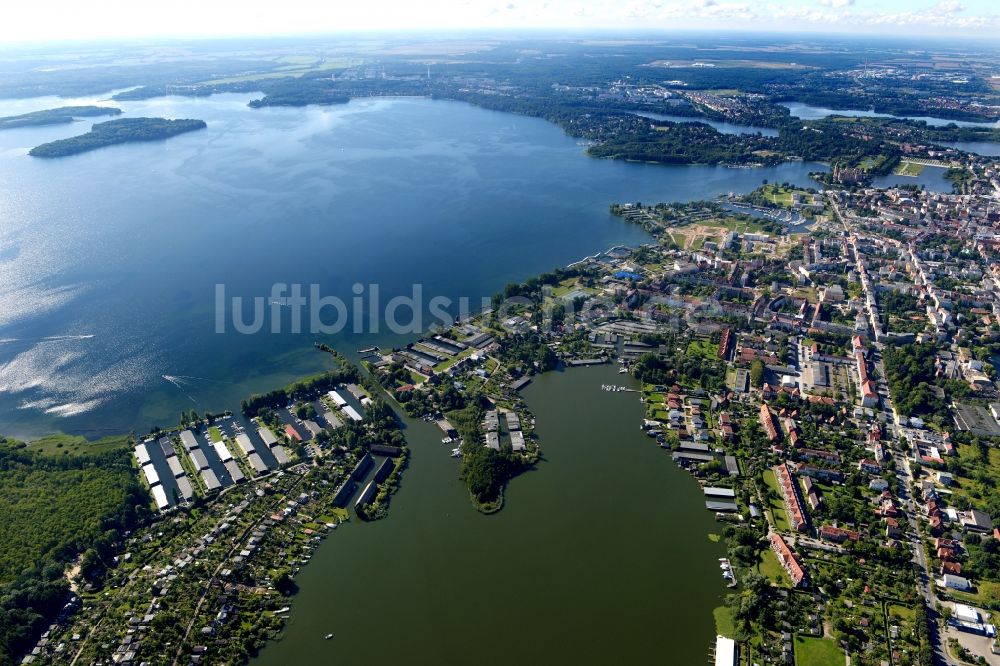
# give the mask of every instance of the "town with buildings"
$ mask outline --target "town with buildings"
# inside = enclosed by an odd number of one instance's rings
[[[0,664],[245,664],[275,643],[310,663],[333,661],[352,649],[377,663],[509,663],[519,651],[486,659],[484,626],[505,645],[523,642],[507,628],[539,633],[537,663],[605,663],[526,621],[532,593],[509,583],[553,579],[578,554],[558,601],[596,616],[627,605],[666,626],[658,611],[687,602],[656,584],[653,600],[623,586],[592,595],[586,583],[610,575],[637,534],[656,533],[656,574],[686,578],[664,551],[706,549],[715,587],[698,585],[711,609],[692,628],[715,629],[707,660],[719,666],[1000,666],[1000,152],[1000,61],[993,52],[889,43],[859,56],[854,41],[531,39],[433,44],[400,43],[225,49],[196,58],[167,46],[144,65],[113,66],[89,86],[58,72],[86,70],[71,53],[60,67],[32,64],[23,81],[2,70],[0,131],[46,133],[63,147],[42,164],[18,134],[0,149],[0,166],[27,182],[10,215],[31,208],[31,220],[10,233],[0,224],[0,256],[5,310],[31,303],[1,322],[0,390],[11,438],[0,436],[0,523]],[[418,332],[310,331],[309,343],[278,334],[246,349],[193,325],[195,288],[167,271],[145,287],[177,321],[149,325],[110,283],[129,282],[148,266],[112,263],[93,285],[55,280],[92,271],[66,262],[44,279],[35,267],[62,259],[49,240],[131,259],[161,247],[163,264],[233,269],[217,238],[262,275],[345,286],[338,262],[351,255],[387,285],[450,278],[450,292],[507,285],[481,308]],[[546,458],[546,415],[530,393],[561,373],[603,373],[592,394],[636,409],[621,413],[639,450],[688,485],[694,508],[653,522],[652,504],[632,500],[634,465],[621,467],[614,484],[553,483],[559,457]],[[200,129],[169,142],[150,171],[210,218],[136,223],[131,190],[90,183],[46,196],[77,165],[155,150],[169,135],[142,126],[176,123]],[[304,566],[325,562],[323,595],[337,592],[332,573],[356,576],[364,591],[336,599],[341,624],[315,629],[330,599],[296,600]],[[86,231],[45,225],[84,210],[104,223],[104,198],[121,207],[122,224],[192,240],[169,248],[158,234],[133,247],[111,243],[130,236],[79,213]],[[76,136],[54,134],[91,115],[145,112],[157,97],[208,120],[123,117]],[[315,374],[216,414],[174,410],[244,395],[271,378],[301,377]],[[585,486],[588,495],[548,520],[519,477],[560,496]],[[627,232],[560,255],[575,219]],[[557,160],[529,177],[516,171],[544,154],[607,170],[570,183]],[[414,520],[386,519],[405,476],[420,471]],[[320,545],[362,531],[377,537],[341,561]],[[122,106],[23,110],[51,103],[101,92]],[[175,379],[201,361],[207,366],[201,403]],[[420,614],[422,644],[381,640]],[[511,515],[544,528],[523,543],[511,538]],[[261,169],[259,185],[234,186],[233,164]],[[16,275],[5,267],[42,244],[49,248]],[[600,648],[620,649],[623,622],[609,625]],[[268,233],[293,223],[305,242],[294,245]],[[529,279],[527,275],[614,243],[623,243]],[[636,648],[651,660],[671,660],[651,641]],[[117,343],[117,320],[144,336]],[[141,364],[117,346],[153,349]],[[693,515],[715,530],[707,535],[682,523]],[[335,641],[350,612],[354,641]],[[568,637],[582,631],[568,612],[560,628]],[[940,2],[937,20],[966,9]],[[63,387],[62,372],[75,375],[77,395]],[[292,628],[311,633],[311,642],[288,640]],[[642,520],[616,533],[622,513]],[[32,208],[42,199],[73,210]],[[591,561],[598,540],[611,554]],[[537,239],[531,226],[554,221]]]
[[[400,402],[431,418],[440,417],[442,402],[486,398],[480,420],[464,431],[472,447],[454,449],[455,455],[483,448],[518,456],[524,451],[516,393],[542,368],[543,348],[568,366],[615,362],[641,382],[640,399],[647,405],[642,430],[703,485],[706,508],[725,524],[730,553],[722,572],[733,591],[721,612],[719,653],[744,655],[740,663],[789,663],[813,643],[830,645],[858,664],[926,664],[931,655],[974,663],[1000,663],[994,614],[1000,606],[1000,533],[995,488],[1000,478],[1000,405],[994,361],[1000,342],[1000,274],[995,261],[1000,243],[1000,209],[995,168],[973,159],[950,167],[968,170],[966,194],[941,194],[914,187],[833,186],[817,192],[770,184],[747,196],[680,206],[617,204],[613,212],[652,231],[660,242],[634,249],[616,248],[540,278],[509,295],[522,297],[404,349],[373,355],[371,365]]]
[[[185,663],[214,663],[224,651],[227,660],[245,660],[281,631],[289,612],[295,574],[310,561],[314,548],[344,521],[383,518],[408,455],[405,439],[374,385],[364,386],[356,369],[335,355],[340,369],[246,401],[241,414],[190,416],[188,421],[171,431],[158,430],[133,446],[134,465],[159,517],[125,538],[103,589],[84,582],[75,589],[64,614],[45,631],[22,663],[149,663],[163,659]]]

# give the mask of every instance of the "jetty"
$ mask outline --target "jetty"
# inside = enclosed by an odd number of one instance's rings
[[[617,385],[612,385],[602,384],[601,390],[607,392],[628,392],[637,393],[640,391],[625,386]]]
[[[717,634],[715,647],[710,656],[709,663],[713,663],[717,666],[736,666],[738,663],[738,651],[736,641]]]

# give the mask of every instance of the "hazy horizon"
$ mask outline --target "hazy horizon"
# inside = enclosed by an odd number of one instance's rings
[[[419,5],[388,0],[374,0],[363,7],[345,3],[318,4],[310,0],[215,2],[180,0],[165,6],[116,0],[95,0],[86,4],[61,0],[40,0],[33,3],[18,3],[6,8],[0,31],[0,47],[41,45],[46,43],[107,41],[337,36],[343,34],[401,34],[512,31],[584,32],[610,34],[657,32],[719,32],[775,34],[844,35],[995,40],[1000,32],[1000,13],[987,0],[946,0],[914,2],[903,0],[774,0],[758,3],[723,0],[498,0],[440,0]]]

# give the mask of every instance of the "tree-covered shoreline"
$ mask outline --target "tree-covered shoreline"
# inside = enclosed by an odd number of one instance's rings
[[[125,143],[163,140],[184,133],[206,128],[207,124],[203,120],[189,119],[172,120],[161,118],[124,118],[95,124],[88,133],[39,145],[29,151],[30,156],[45,158],[62,157],[86,152],[107,146]]]
[[[68,124],[80,118],[110,115],[115,116],[122,114],[122,110],[114,107],[91,106],[69,106],[43,110],[12,116],[0,117],[0,130],[60,124]]]

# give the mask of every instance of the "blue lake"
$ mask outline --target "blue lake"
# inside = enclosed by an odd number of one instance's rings
[[[372,301],[369,285],[378,284],[381,304],[420,285],[425,296],[485,298],[508,283],[560,266],[613,245],[645,243],[648,236],[607,213],[611,202],[692,200],[751,190],[764,180],[809,185],[808,172],[827,169],[813,162],[750,170],[702,166],[654,166],[588,158],[577,141],[546,121],[483,110],[466,104],[422,99],[368,99],[332,107],[249,109],[250,95],[227,94],[198,99],[174,97],[117,104],[127,115],[205,119],[209,128],[162,142],[116,146],[57,160],[39,160],[26,154],[36,144],[85,132],[93,121],[0,133],[0,433],[26,437],[57,429],[93,436],[175,423],[181,410],[216,411],[237,408],[241,398],[323,369],[326,361],[311,345],[322,340],[344,351],[401,340],[384,329],[327,336],[289,332],[290,310],[275,306],[282,333],[216,333],[215,285],[223,285],[227,296],[268,297],[274,283],[318,284],[322,293],[351,302],[354,284],[365,285],[365,306]],[[92,100],[0,100],[0,116]]]
[[[992,142],[942,142],[941,145],[957,149],[963,151],[983,156],[991,156],[993,157],[1000,156],[1000,143]]]
[[[709,125],[723,134],[760,134],[764,136],[775,137],[779,135],[778,130],[770,128],[737,124],[698,117],[680,116],[641,112],[637,112],[636,115],[656,120],[680,123],[689,123],[698,122]]]
[[[915,185],[929,191],[944,193],[952,193],[952,183],[945,178],[946,168],[935,166],[926,166],[918,176],[910,176],[891,174],[874,178],[873,185],[882,188],[886,188],[907,185]]]

